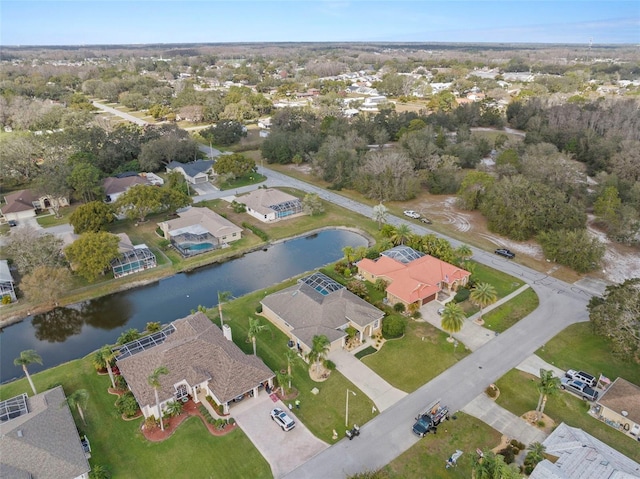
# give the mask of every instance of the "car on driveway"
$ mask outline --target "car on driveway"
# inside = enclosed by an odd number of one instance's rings
[[[572,392],[583,399],[590,401],[595,401],[598,397],[598,392],[584,383],[578,380],[573,380],[566,377],[562,377],[561,380],[561,389],[566,390]]]
[[[11,227],[16,227],[18,223],[17,222],[16,220],[8,220],[8,225]]]
[[[421,215],[415,211],[411,210],[406,210],[402,213],[404,213],[404,215],[410,218],[417,219],[419,219]]]
[[[422,437],[431,432],[436,433],[438,425],[442,422],[449,419],[449,410],[447,406],[441,406],[439,400],[432,404],[424,411],[418,414],[416,421],[412,428],[413,433],[421,437]]]
[[[565,375],[567,378],[580,381],[593,388],[596,384],[596,378],[592,375],[586,372],[570,369],[566,371]]]
[[[445,309],[446,308],[442,307],[438,309],[437,312],[438,315],[442,316],[445,310]]]
[[[283,431],[289,431],[295,427],[295,420],[291,419],[289,415],[280,408],[275,408],[271,411],[270,415],[273,421],[274,421],[281,427]]]
[[[515,253],[511,252],[509,249],[503,248],[499,248],[494,251],[495,254],[502,256],[509,259],[513,259],[515,257]]]

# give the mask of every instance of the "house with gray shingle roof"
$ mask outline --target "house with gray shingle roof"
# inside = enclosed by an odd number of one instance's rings
[[[108,177],[103,180],[102,185],[105,195],[105,203],[114,203],[118,197],[134,186],[139,185],[151,185],[152,183],[146,178],[136,175],[130,175],[132,176],[120,177]]]
[[[377,333],[381,328],[384,312],[378,309],[321,273],[316,273],[302,279],[295,285],[267,296],[261,302],[263,315],[286,334],[305,352],[310,350],[313,343],[313,336],[324,335],[330,340],[332,350],[345,346],[347,337],[346,329],[350,326],[357,330],[360,341]]]
[[[54,198],[44,195],[40,196],[35,192],[28,189],[13,192],[4,196],[5,203],[0,209],[1,214],[0,219],[3,223],[11,220],[18,221],[28,218],[35,217],[39,211],[51,207],[52,204],[56,204],[61,207],[70,205],[67,197]]]
[[[301,200],[291,195],[275,189],[269,188],[259,188],[247,194],[237,198],[237,201],[245,205],[247,213],[261,221],[266,222],[276,221],[299,214],[303,213],[303,208]]]
[[[640,465],[626,456],[582,430],[561,423],[544,441],[546,459],[540,462],[528,478],[532,479],[640,479]]]
[[[0,299],[8,295],[11,299],[11,301],[16,301],[16,296],[14,286],[14,280],[11,274],[8,264],[8,260],[0,260]]]
[[[595,408],[599,419],[622,432],[628,434],[632,439],[640,441],[640,386],[634,384],[618,376],[613,382],[600,396],[597,401]]]
[[[166,167],[166,172],[177,171],[190,183],[193,184],[205,183],[209,181],[209,175],[212,171],[214,160],[197,160],[189,163],[183,163],[175,161],[170,162]]]
[[[160,417],[156,406],[154,389],[148,384],[148,378],[158,367],[165,366],[169,373],[159,378],[161,386],[158,392],[161,410],[170,402],[191,396],[196,403],[210,395],[226,412],[237,397],[257,396],[260,389],[266,386],[272,387],[275,375],[257,356],[247,355],[234,344],[230,335],[230,328],[227,336],[201,311],[188,316],[172,322],[172,332],[160,340],[154,340],[150,346],[125,345],[122,347],[135,352],[117,360],[118,367],[139,405],[145,417]]]
[[[18,400],[21,406],[11,414],[1,416],[0,427],[0,477],[7,478],[70,479],[87,479],[90,469],[88,461],[62,387],[60,386],[28,398],[25,395],[0,402],[0,409],[5,410],[5,405],[12,401],[14,406]]]

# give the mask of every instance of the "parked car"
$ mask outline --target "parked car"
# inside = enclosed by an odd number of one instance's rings
[[[590,401],[595,401],[598,397],[598,392],[586,384],[580,381],[571,379],[565,377],[561,379],[561,389],[570,391],[577,395],[583,399]]]
[[[438,316],[439,314],[441,317],[444,312],[445,308],[443,307],[442,307],[438,309],[437,312]]]
[[[272,419],[281,427],[283,431],[289,431],[295,427],[295,421],[288,416],[288,414],[279,408],[274,408],[270,414]]]
[[[429,219],[425,217],[420,218],[420,220],[422,223],[428,224],[432,224],[432,221]]]
[[[583,371],[578,371],[570,369],[564,374],[567,378],[580,381],[591,387],[596,387],[596,380],[595,376]]]
[[[18,224],[16,220],[8,220],[8,225],[11,227],[16,227]]]
[[[418,213],[412,210],[405,210],[404,213],[404,215],[410,218],[417,219],[419,219],[421,215]]]
[[[418,414],[416,421],[412,428],[413,433],[421,437],[423,437],[430,432],[435,433],[439,424],[444,421],[449,419],[449,410],[447,406],[441,406],[439,400],[428,407],[425,411]]]
[[[503,248],[499,248],[494,251],[495,254],[502,256],[509,259],[513,259],[515,257],[515,253],[511,252],[509,249]]]

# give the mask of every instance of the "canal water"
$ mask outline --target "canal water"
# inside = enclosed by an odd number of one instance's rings
[[[43,365],[34,364],[28,367],[30,374],[86,355],[104,345],[114,343],[123,331],[132,328],[143,330],[148,322],[167,323],[185,316],[200,305],[211,307],[217,304],[217,292],[228,291],[235,297],[267,287],[289,278],[341,259],[344,246],[367,246],[367,240],[361,235],[346,230],[328,230],[306,237],[293,239],[270,246],[266,251],[259,250],[225,263],[204,267],[189,273],[182,273],[149,285],[65,307],[59,307],[47,313],[31,316],[21,322],[6,328],[0,333],[0,383],[23,375],[22,368],[13,365],[13,360],[25,349],[35,349],[43,360]]]

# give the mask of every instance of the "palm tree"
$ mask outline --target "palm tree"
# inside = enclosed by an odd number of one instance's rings
[[[276,379],[280,387],[281,393],[281,395],[284,395],[284,387],[287,382],[290,384],[291,379],[290,375],[284,372],[278,371],[276,371]],[[289,390],[291,387],[289,384]]]
[[[475,479],[517,479],[521,477],[518,471],[517,471],[504,462],[503,456],[489,451],[483,453],[483,455],[474,465],[473,470]]]
[[[409,226],[403,223],[397,226],[391,238],[392,243],[397,246],[398,245],[404,245],[407,240],[409,239],[412,234],[411,230]]]
[[[313,338],[312,348],[308,356],[311,359],[316,362],[316,374],[319,370],[319,365],[321,361],[325,359],[330,349],[330,342],[326,335],[315,335]]]
[[[561,382],[559,377],[555,377],[553,370],[547,370],[540,368],[540,380],[537,385],[538,392],[540,393],[538,404],[536,408],[537,415],[535,420],[539,421],[543,413],[547,400],[548,396],[556,394],[559,391]]]
[[[35,363],[42,365],[42,359],[38,353],[32,349],[30,350],[26,350],[21,352],[19,357],[14,359],[14,365],[21,366],[33,391],[34,395],[38,394],[27,368],[28,365]]]
[[[224,324],[223,320],[222,307],[222,303],[228,301],[231,297],[231,292],[227,291],[221,291],[223,292],[218,291],[217,296],[218,294],[218,306],[220,321],[221,329]]]
[[[154,390],[157,410],[158,412],[161,428],[162,431],[164,431],[164,427],[162,415],[162,412],[160,408],[160,404],[158,391],[161,386],[160,379],[160,375],[166,375],[170,372],[168,370],[165,366],[161,366],[156,368],[152,374],[148,376],[148,383]]]
[[[388,214],[388,210],[381,202],[379,204],[373,207],[373,218],[378,224],[379,231],[383,225],[382,224],[386,222]]]
[[[292,365],[295,360],[296,360],[297,356],[297,355],[296,351],[290,348],[289,347],[286,351],[285,355],[287,362],[287,372],[289,379],[288,378],[289,384],[288,386],[290,390],[291,389],[292,371]]]
[[[83,389],[79,389],[67,397],[66,401],[70,408],[76,408],[82,420],[83,424],[87,425],[86,422],[83,409],[86,408],[87,403],[89,398],[89,394],[87,390]]]
[[[524,461],[525,469],[525,473],[530,474],[538,463],[545,459],[546,447],[541,443],[536,441],[530,444],[527,448],[529,451],[526,456]],[[529,472],[526,471],[529,470]]]
[[[366,257],[367,252],[368,248],[365,246],[359,246],[355,248],[354,257],[354,261],[357,262]]]
[[[95,354],[102,359],[103,363],[107,370],[112,384],[112,388],[116,390],[116,386],[112,369],[111,362],[117,357],[118,353],[113,351],[111,345],[105,345]]]
[[[480,321],[482,321],[483,308],[495,302],[497,298],[497,294],[495,288],[490,284],[485,282],[477,284],[471,291],[470,298],[472,302],[480,307]]]
[[[474,254],[469,246],[465,244],[461,244],[455,251],[456,255],[461,259],[459,260],[465,261],[469,259]]]
[[[345,256],[345,259],[349,265],[350,266],[351,266],[355,258],[355,250],[353,247],[349,246],[345,246],[342,250]]]
[[[442,314],[441,325],[444,330],[450,334],[449,341],[453,341],[452,334],[460,331],[464,323],[466,317],[464,311],[460,305],[454,302],[450,302],[445,305]]]
[[[174,400],[174,401],[169,402],[166,406],[166,410],[168,415],[172,417],[174,417],[178,416],[182,413],[184,406],[182,402]]]
[[[249,318],[249,322],[248,339],[252,342],[253,346],[253,352],[254,356],[257,355],[256,348],[256,335],[261,332],[269,329],[267,325],[260,324],[260,320],[257,318]]]

